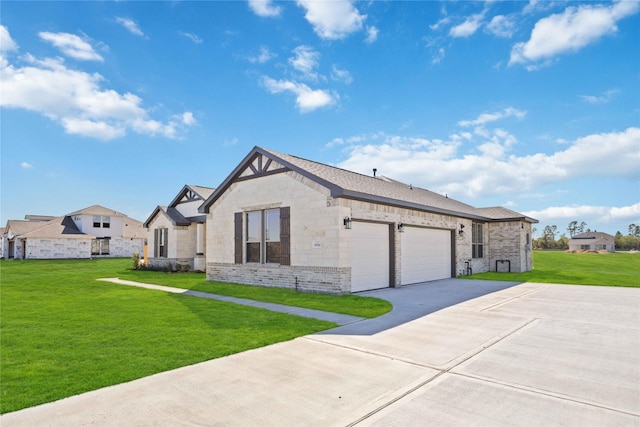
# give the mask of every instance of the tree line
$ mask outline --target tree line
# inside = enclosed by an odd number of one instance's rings
[[[585,222],[571,221],[566,228],[568,234],[559,232],[557,225],[548,225],[543,229],[541,237],[532,240],[533,245],[533,249],[557,249],[564,250],[568,249],[568,243],[572,236],[586,232],[597,231],[589,229]],[[628,227],[628,234],[624,235],[619,231],[615,234],[614,239],[616,250],[640,250],[640,225],[630,224]],[[534,235],[538,229],[534,228],[533,231]]]

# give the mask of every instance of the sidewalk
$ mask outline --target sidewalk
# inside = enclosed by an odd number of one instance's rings
[[[144,283],[113,278],[96,279],[98,280],[118,284],[156,290],[178,294],[218,300],[267,310],[326,321],[333,322],[341,326],[365,320],[365,318],[355,316],[329,312],[318,310],[291,306],[228,296],[196,291],[180,288]]]

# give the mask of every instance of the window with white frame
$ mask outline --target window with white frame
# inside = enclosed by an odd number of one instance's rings
[[[472,223],[472,258],[483,258],[483,225],[479,223]]]
[[[93,216],[93,227],[96,228],[100,228],[101,226],[101,216]]]
[[[103,216],[102,219],[102,227],[105,228],[110,228],[110,217],[106,216]]]
[[[246,212],[246,263],[280,263],[281,258],[280,231],[280,209],[271,209],[267,210]]]

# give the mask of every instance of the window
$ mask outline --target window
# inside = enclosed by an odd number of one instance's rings
[[[281,257],[281,253],[280,236],[281,232],[280,227],[280,209],[270,209],[270,210],[247,212],[246,216],[246,263],[280,263]]]
[[[102,219],[102,227],[105,228],[110,228],[110,217],[106,216],[103,216]]]
[[[478,223],[472,223],[472,258],[483,258],[483,225]]]
[[[160,228],[154,230],[154,257],[159,258],[166,258],[168,254],[168,228]]]
[[[94,255],[108,255],[109,253],[109,239],[107,238],[100,238],[96,239],[92,240],[91,250],[91,254]]]
[[[93,219],[93,227],[96,228],[100,228],[101,226],[101,217],[99,216],[94,216]]]

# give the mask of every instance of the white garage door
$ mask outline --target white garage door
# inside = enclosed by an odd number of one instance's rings
[[[389,255],[389,226],[385,224],[379,224],[360,222],[353,222],[351,231],[352,237],[352,252],[351,291],[354,292],[389,287],[390,264]]]
[[[405,231],[401,235],[401,284],[406,285],[451,277],[451,259],[452,255],[451,242],[451,231],[411,227],[405,227]]]

